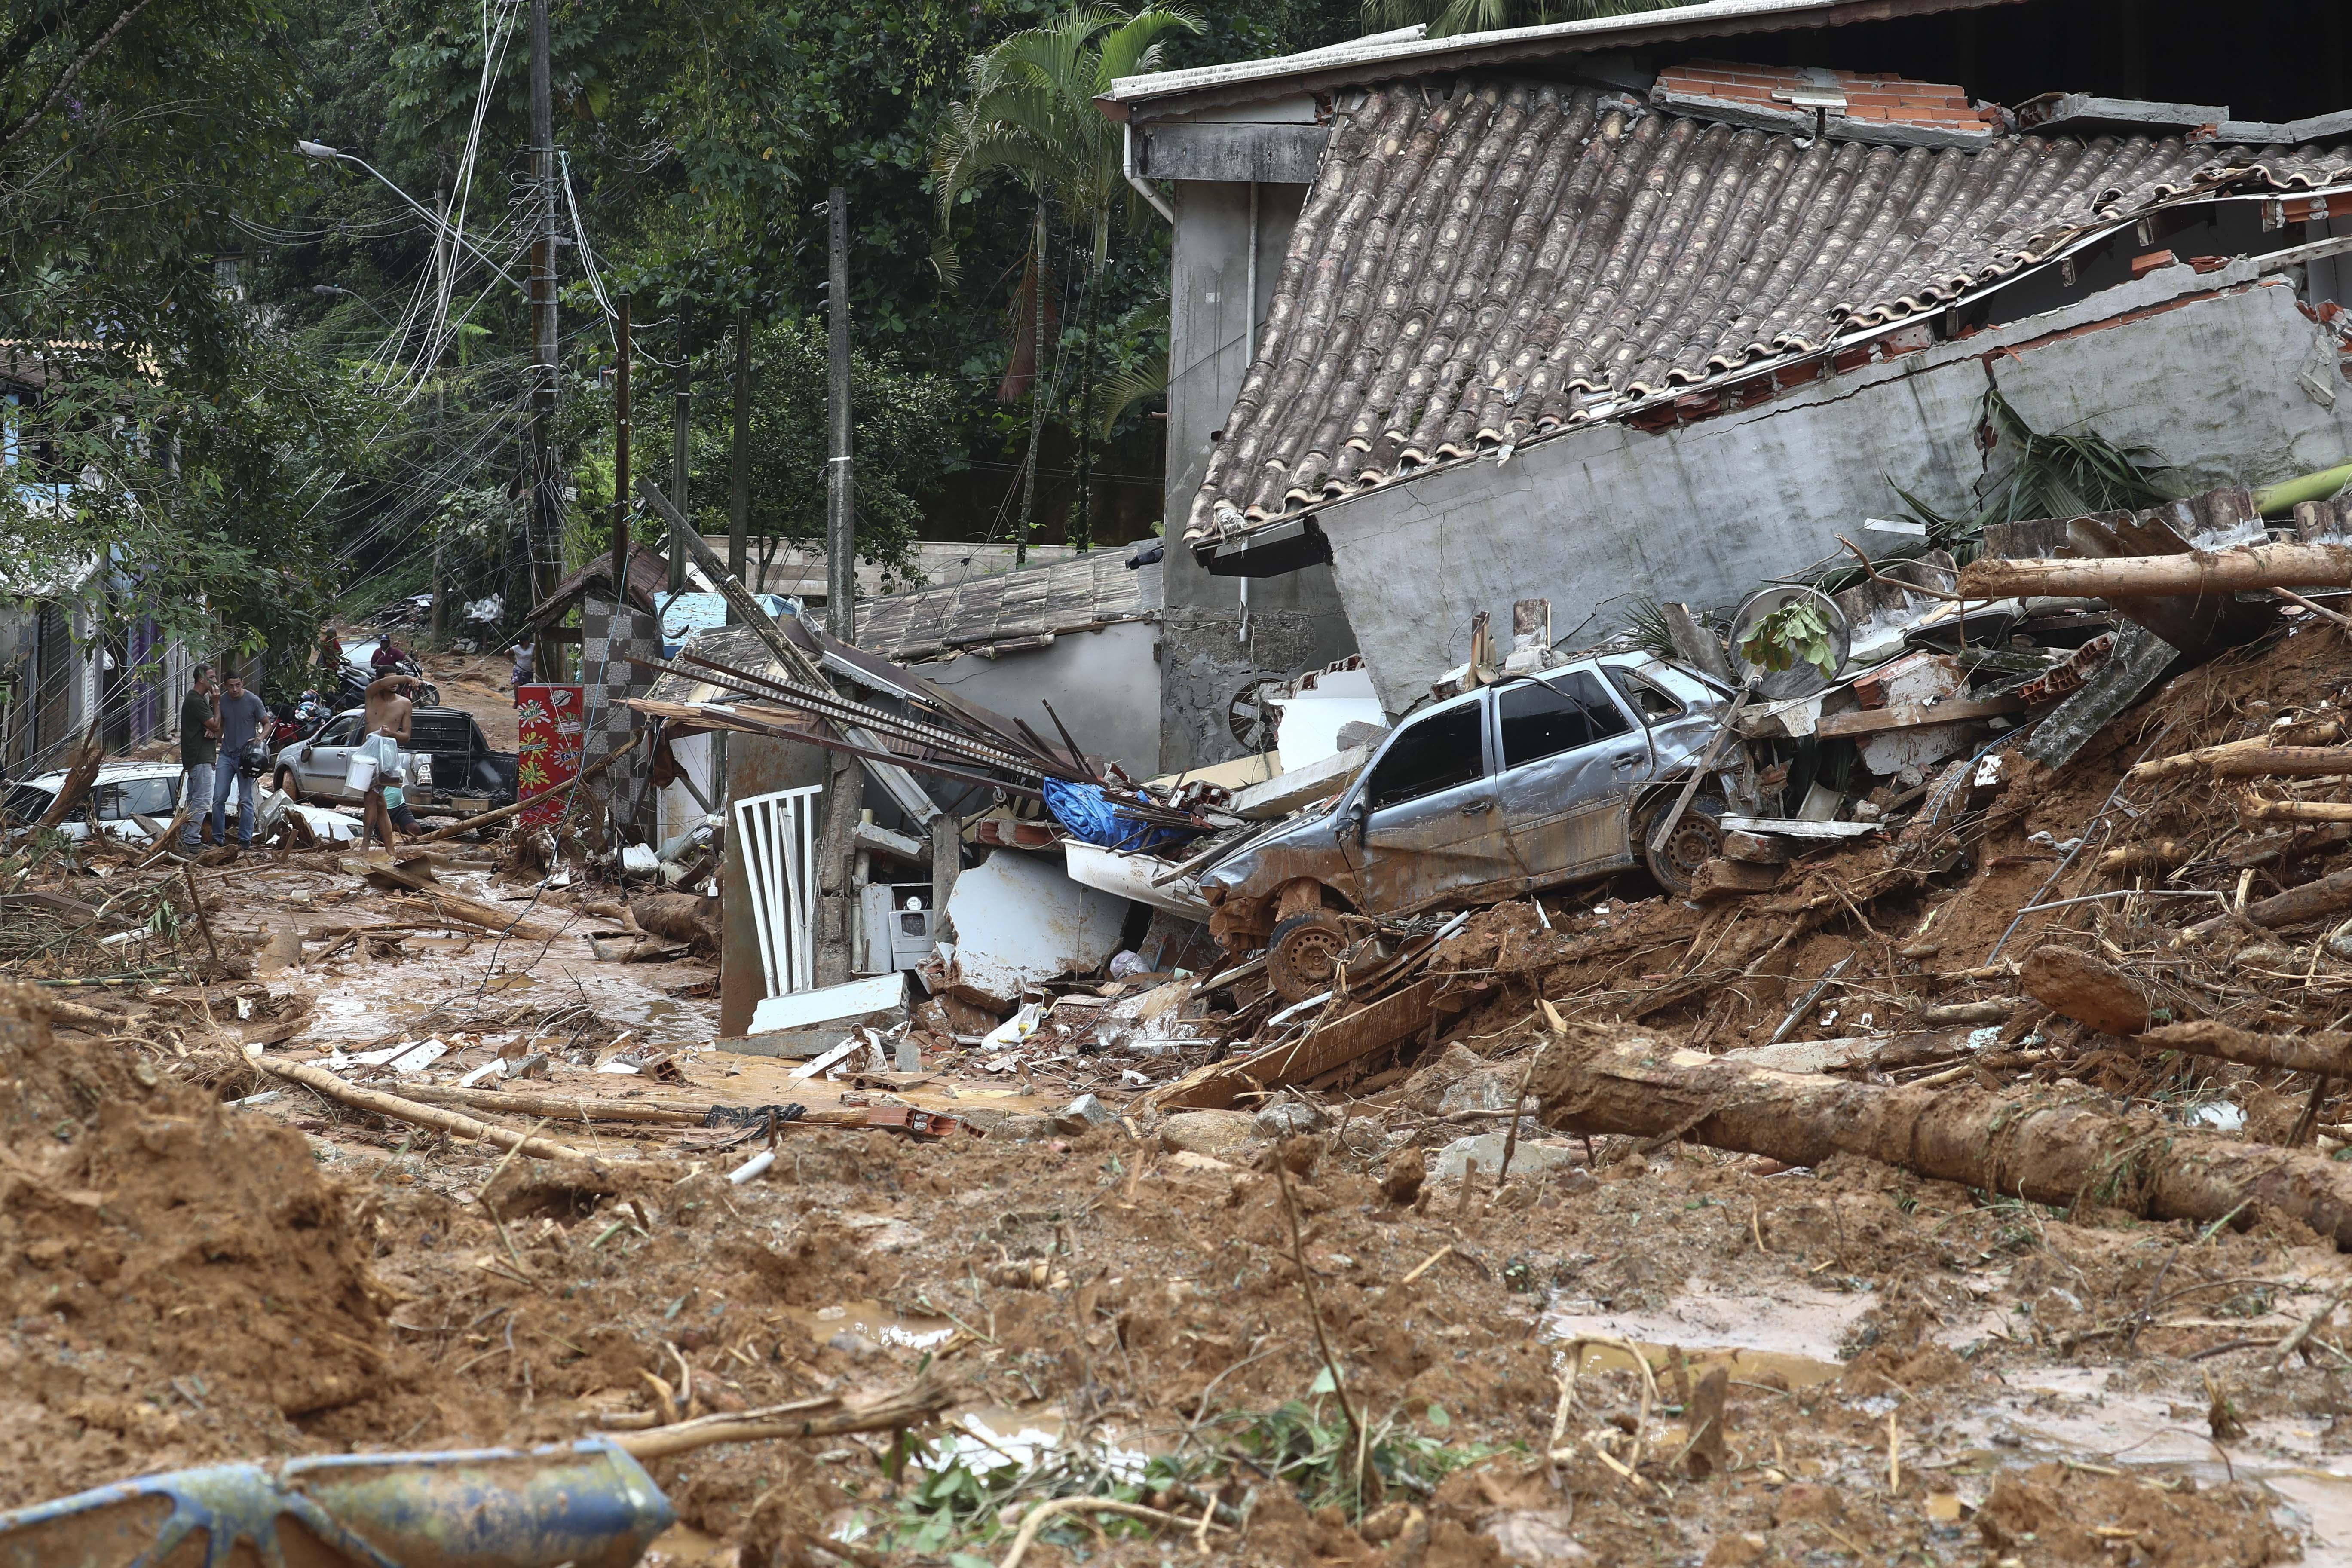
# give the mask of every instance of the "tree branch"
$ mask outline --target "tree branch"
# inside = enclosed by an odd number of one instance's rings
[[[67,67],[43,101],[0,139],[0,153],[5,153],[21,140],[58,103],[73,81],[116,37],[132,19],[152,4],[154,0],[131,0],[112,22]]]

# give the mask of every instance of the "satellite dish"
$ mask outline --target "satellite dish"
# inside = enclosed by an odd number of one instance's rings
[[[1728,637],[1733,671],[1742,683],[1756,681],[1759,696],[1771,701],[1810,697],[1826,689],[1832,679],[1817,666],[1801,659],[1783,670],[1769,671],[1745,658],[1740,648],[1755,627],[1767,617],[1796,602],[1810,602],[1826,621],[1837,668],[1843,668],[1851,650],[1851,627],[1845,616],[1831,598],[1812,588],[1798,585],[1784,585],[1764,588],[1747,600],[1736,613]]]

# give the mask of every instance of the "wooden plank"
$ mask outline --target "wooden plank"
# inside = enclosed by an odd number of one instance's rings
[[[1246,1092],[1305,1083],[1392,1044],[1427,1026],[1434,1010],[1437,981],[1426,977],[1405,989],[1312,1031],[1299,1040],[1268,1047],[1247,1058],[1208,1065],[1155,1092],[1150,1099],[1160,1109],[1212,1109],[1230,1107]]]
[[[1930,705],[1909,705],[1823,716],[1816,723],[1815,734],[1823,739],[1961,721],[2021,712],[2026,705],[2020,698],[2006,696],[1982,700],[1949,701]]]

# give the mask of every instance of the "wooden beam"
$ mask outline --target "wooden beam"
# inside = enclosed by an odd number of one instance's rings
[[[1825,739],[1968,721],[2021,712],[2027,704],[2014,695],[1975,700],[1949,700],[1931,705],[1911,704],[1824,716],[1815,723],[1815,735]]]

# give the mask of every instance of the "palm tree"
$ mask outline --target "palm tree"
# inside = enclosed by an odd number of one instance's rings
[[[1034,528],[1036,467],[1050,379],[1044,372],[1050,283],[1047,246],[1053,211],[1090,236],[1084,300],[1077,543],[1091,542],[1096,337],[1101,281],[1114,216],[1133,222],[1141,201],[1125,178],[1121,129],[1101,114],[1093,102],[1116,79],[1158,69],[1161,36],[1172,30],[1198,32],[1202,24],[1190,10],[1149,0],[1134,12],[1080,5],[1049,24],[1010,36],[974,58],[968,70],[966,98],[951,106],[932,157],[943,233],[961,198],[991,175],[1005,174],[1025,188],[1034,205],[1031,242],[1015,294],[1013,349],[999,397],[1009,403],[1026,391],[1032,401],[1031,436],[1024,476],[1020,556]],[[953,270],[952,250],[943,243],[936,253],[945,270]]]
[[[1362,14],[1367,33],[1425,24],[1430,37],[1634,14],[1697,2],[1694,0],[1363,0]]]

